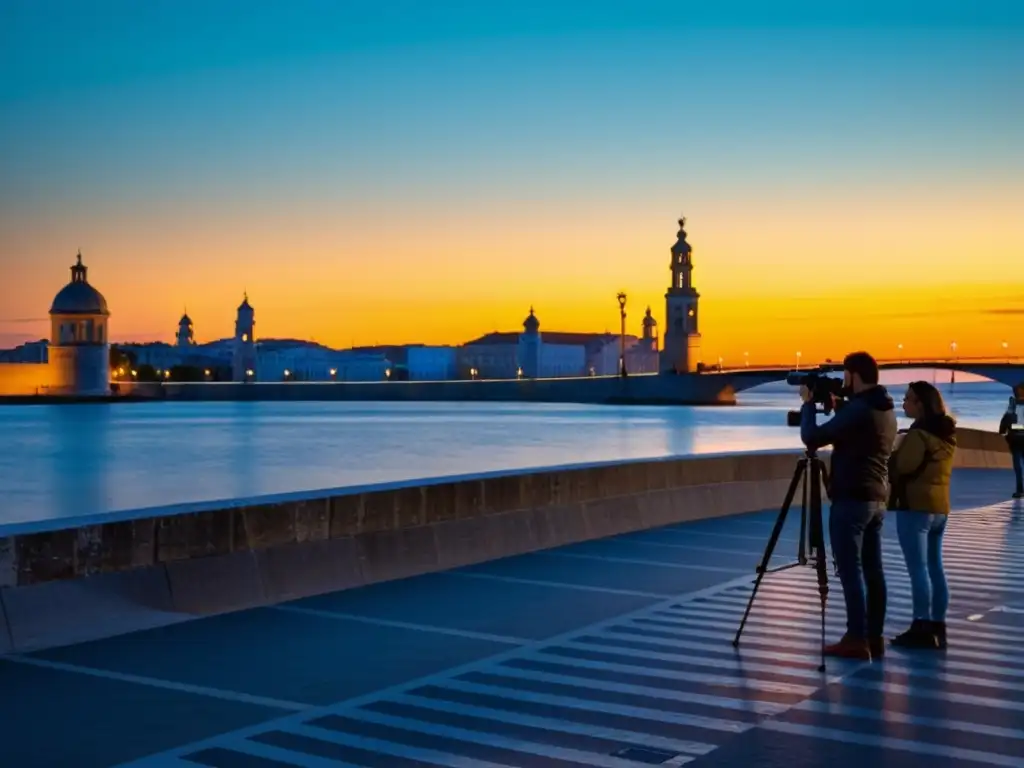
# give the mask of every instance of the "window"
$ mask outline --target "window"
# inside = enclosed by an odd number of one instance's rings
[[[242,336],[242,341],[244,342],[248,342],[249,338],[248,334],[247,333],[243,333]]]

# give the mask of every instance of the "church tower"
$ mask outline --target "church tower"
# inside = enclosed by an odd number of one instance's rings
[[[643,352],[657,353],[658,349],[657,322],[653,317],[651,308],[648,305],[642,324],[642,335],[641,339]]]
[[[671,247],[671,267],[672,283],[666,295],[666,327],[664,335],[664,348],[661,355],[660,368],[662,372],[686,373],[695,371],[699,359],[700,343],[698,303],[700,295],[693,286],[692,275],[692,249],[686,239],[685,218],[680,218],[677,242]]]
[[[176,343],[179,348],[187,348],[195,345],[193,324],[186,311],[179,321],[176,337]]]
[[[523,322],[524,332],[520,335],[517,353],[518,365],[522,370],[522,377],[532,379],[539,378],[541,371],[541,346],[542,342],[539,330],[540,323],[531,305],[528,317]]]
[[[248,301],[247,293],[242,303],[237,309],[233,355],[233,380],[239,382],[249,381],[255,378],[256,366],[256,351],[254,337],[255,327],[254,310]]]

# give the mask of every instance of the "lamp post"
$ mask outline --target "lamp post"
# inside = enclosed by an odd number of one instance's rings
[[[796,354],[796,358],[797,362],[796,365],[796,369],[799,370],[802,353],[801,351],[797,351]]]
[[[950,346],[952,357],[955,363],[956,358],[957,342],[952,340]]]
[[[744,363],[745,367],[749,367],[749,353],[750,352],[746,351],[743,353],[744,359]]]
[[[903,345],[904,344],[900,343],[897,345],[898,351],[898,362],[902,363],[904,358],[903,357]]]
[[[627,376],[625,352],[626,314],[625,308],[627,300],[627,296],[625,292],[620,292],[616,295],[620,310],[620,375],[624,377]]]
[[[1009,363],[1010,359],[1008,351],[1009,343],[1005,340],[1001,342],[1001,346],[1003,351],[1003,355],[1006,359],[1006,362]]]

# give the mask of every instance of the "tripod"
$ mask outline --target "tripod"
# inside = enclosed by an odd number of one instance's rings
[[[828,485],[828,474],[824,463],[813,450],[808,449],[798,461],[782,506],[761,561],[756,570],[758,574],[742,620],[733,641],[734,648],[739,646],[740,638],[751,612],[753,604],[765,575],[809,564],[811,559],[816,570],[821,609],[821,629],[822,651],[820,672],[825,672],[825,660],[824,656],[826,608],[828,593],[828,579],[822,515],[822,489]],[[768,568],[773,554],[801,480],[803,480],[800,528],[800,536],[796,562],[772,569]]]

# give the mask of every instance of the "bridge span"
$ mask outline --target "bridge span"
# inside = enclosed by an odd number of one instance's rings
[[[947,359],[919,358],[879,359],[879,365],[883,370],[930,369],[949,371],[955,376],[956,372],[970,373],[1012,387],[1024,383],[1024,358],[989,358],[960,357]],[[705,370],[702,375],[728,377],[735,393],[769,383],[783,381],[788,373],[795,370],[805,371],[822,370],[833,372],[842,372],[842,362],[829,359],[818,364],[786,365],[775,365],[752,367],[716,367],[712,370]]]

